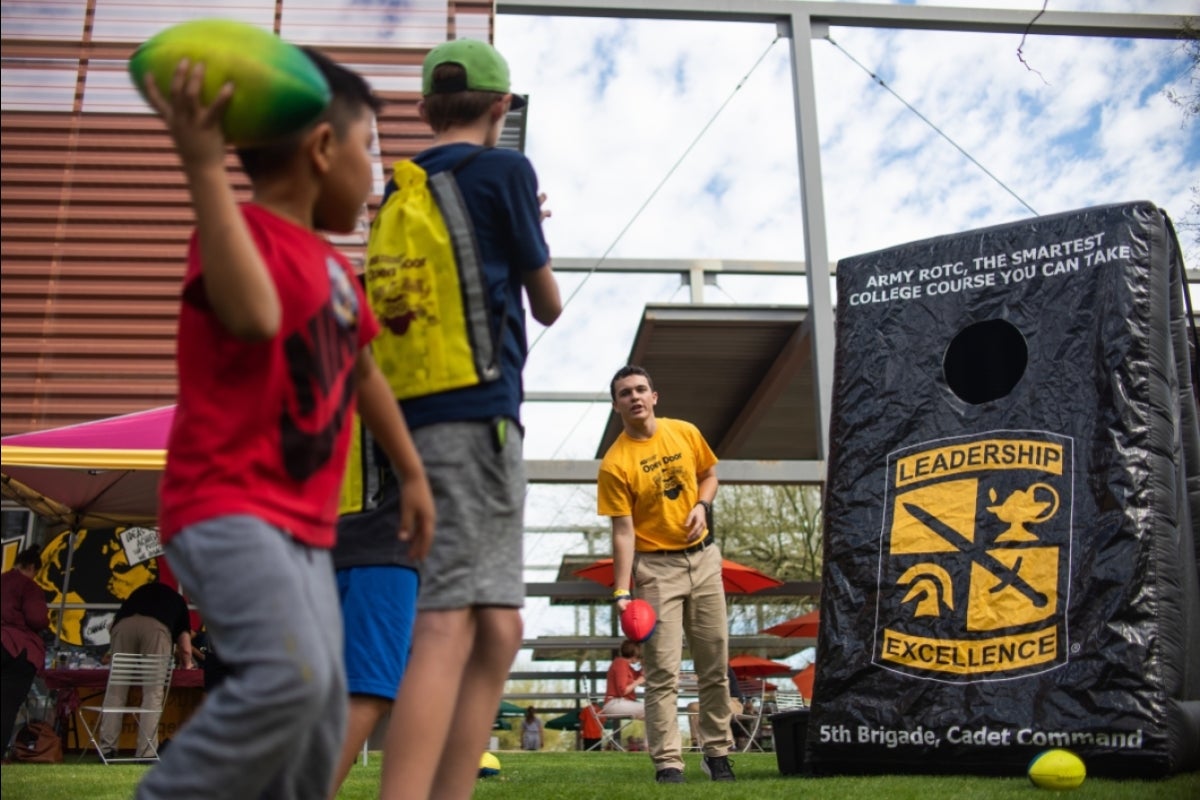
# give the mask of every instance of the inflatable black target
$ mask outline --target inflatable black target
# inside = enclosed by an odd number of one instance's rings
[[[1191,373],[1195,332],[1185,311],[1184,266],[1170,220],[1149,202],[1088,209],[919,242],[843,260],[838,264],[835,375],[825,519],[825,558],[814,700],[807,730],[806,768],[818,774],[869,772],[948,772],[1020,775],[1034,754],[1055,746],[1074,750],[1094,775],[1155,777],[1200,767],[1200,597],[1196,551],[1200,510],[1200,434]]]

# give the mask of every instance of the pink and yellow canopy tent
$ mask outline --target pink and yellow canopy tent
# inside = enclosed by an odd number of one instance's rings
[[[72,529],[129,525],[155,525],[158,508],[158,486],[165,462],[166,444],[174,413],[173,405],[86,423],[0,438],[0,493],[48,519]]]
[[[135,585],[155,577],[174,586],[174,580],[162,560],[123,563],[121,557],[103,555],[118,547],[117,530],[138,526],[155,527],[158,513],[158,489],[166,459],[166,444],[175,408],[170,406],[59,428],[0,438],[0,493],[66,530],[48,543],[39,583],[55,598],[57,610],[52,612],[52,625],[59,641],[81,645],[88,612],[78,606],[86,602],[112,602],[126,596]],[[114,570],[97,597],[91,596],[92,571]],[[103,564],[82,563],[84,581],[72,581],[81,544],[91,562],[101,558]],[[121,561],[121,575],[115,571]]]

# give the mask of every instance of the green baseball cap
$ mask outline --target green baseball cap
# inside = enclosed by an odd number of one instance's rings
[[[502,55],[488,43],[471,39],[460,39],[446,42],[432,49],[424,59],[422,91],[423,95],[446,94],[469,90],[511,93],[508,65]],[[465,81],[444,81],[434,85],[433,74],[435,68],[449,62],[462,67],[466,75]],[[527,105],[523,96],[514,94],[511,107],[514,111]]]

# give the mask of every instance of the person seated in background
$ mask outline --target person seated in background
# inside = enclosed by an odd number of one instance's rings
[[[176,668],[193,669],[190,617],[187,603],[175,589],[162,583],[153,582],[137,587],[121,605],[111,627],[110,652],[149,655],[171,655],[175,649]],[[152,739],[157,735],[158,715],[145,714],[139,727],[136,757],[152,759],[157,751]],[[118,714],[106,714],[101,724],[100,746],[107,759],[116,754],[123,716]],[[142,707],[148,709],[161,707],[164,688],[160,683],[142,686]],[[109,685],[102,705],[109,707],[125,705],[129,686]]]
[[[614,658],[606,676],[606,688],[605,701],[602,712],[603,716],[620,716],[644,719],[645,711],[643,702],[636,699],[635,691],[645,680],[641,670],[635,667],[635,662],[641,662],[641,646],[629,639],[625,639],[621,644],[618,657]]]
[[[748,747],[750,735],[754,732],[755,720],[759,714],[759,708],[757,699],[753,697],[744,698],[741,714],[733,719],[734,736],[737,749],[744,751]]]
[[[641,649],[639,644],[629,639],[625,639],[620,646],[619,654],[612,662],[606,676],[606,688],[605,701],[602,711],[603,717],[626,717],[636,719],[645,719],[645,704],[636,698],[636,691],[645,681],[642,671],[635,666],[641,659]],[[619,731],[613,737],[614,742],[619,742]]]

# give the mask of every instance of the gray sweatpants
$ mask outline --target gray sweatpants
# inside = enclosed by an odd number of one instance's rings
[[[344,734],[347,698],[342,660],[342,625],[330,553],[300,544],[280,530],[250,516],[226,516],[185,528],[166,545],[166,556],[184,591],[200,609],[215,647],[232,671],[208,696],[162,754],[162,760],[144,776],[136,795],[139,800],[249,799],[319,800],[327,796]]]

